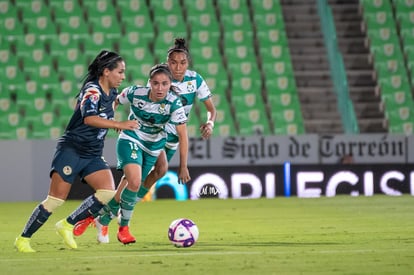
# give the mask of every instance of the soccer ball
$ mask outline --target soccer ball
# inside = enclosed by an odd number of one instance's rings
[[[195,244],[198,239],[199,235],[199,231],[197,225],[190,219],[181,218],[175,220],[170,224],[168,232],[168,237],[172,244],[177,247],[190,247]]]

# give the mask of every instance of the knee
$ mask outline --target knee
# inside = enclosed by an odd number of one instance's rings
[[[162,177],[167,173],[168,169],[168,163],[163,161],[161,162],[157,162],[155,166],[153,171],[155,175],[156,178],[158,179]]]
[[[44,209],[50,213],[51,213],[57,208],[62,205],[63,205],[64,201],[64,200],[58,198],[53,196],[48,195],[46,199],[40,203],[43,205]]]
[[[112,190],[98,189],[95,194],[96,199],[100,201],[103,204],[107,204],[115,195],[116,190]]]

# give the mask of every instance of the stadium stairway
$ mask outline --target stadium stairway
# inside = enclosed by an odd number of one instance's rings
[[[329,4],[332,9],[335,22],[339,47],[343,56],[348,78],[349,91],[355,110],[358,119],[359,127],[361,133],[378,133],[387,132],[384,121],[384,113],[381,109],[381,102],[380,98],[375,92],[376,83],[373,78],[374,67],[369,61],[369,51],[368,46],[365,42],[366,36],[361,29],[362,16],[359,11],[359,0],[329,0]]]
[[[281,0],[296,79],[303,112],[306,133],[343,133],[341,121],[336,105],[336,99],[329,71],[329,64],[327,60],[319,18],[316,7],[316,0]],[[369,52],[367,47],[364,43],[365,36],[360,27],[362,18],[358,11],[358,0],[328,0],[334,16],[337,32],[338,45],[344,58],[347,74],[350,95],[353,102],[361,133],[372,133],[387,132],[384,120],[384,114],[381,110],[379,97],[375,93],[376,84],[373,78],[374,73],[372,65],[369,61]]]
[[[343,133],[343,129],[340,116],[337,110],[337,103],[330,75],[329,64],[327,60],[326,51],[320,26],[320,22],[316,6],[316,0],[281,0],[282,8],[291,56],[299,97],[301,103],[305,129],[307,133],[315,133],[319,134],[328,133]]]

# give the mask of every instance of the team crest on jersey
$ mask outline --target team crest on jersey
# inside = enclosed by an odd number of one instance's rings
[[[164,114],[166,112],[165,108],[165,104],[163,102],[162,105],[161,103],[158,109],[158,110],[160,114]]]
[[[86,91],[85,96],[84,94],[81,104],[82,107],[86,102],[86,101],[90,101],[93,104],[97,104],[97,103],[99,100],[99,91],[92,89],[90,89]]]
[[[190,81],[188,82],[187,83],[187,91],[191,93],[195,91],[195,87],[191,81]]]
[[[64,166],[62,170],[64,174],[68,176],[68,175],[72,174],[72,168],[69,166]]]

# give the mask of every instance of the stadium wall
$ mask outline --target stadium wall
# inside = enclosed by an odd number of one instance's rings
[[[196,138],[190,139],[189,162],[190,170],[193,180],[188,186],[187,197],[192,199],[205,195],[234,197],[257,197],[259,193],[261,197],[287,196],[288,195],[305,197],[326,196],[336,190],[340,193],[355,195],[369,195],[375,193],[395,194],[412,193],[412,183],[414,176],[411,171],[414,161],[413,146],[414,138],[409,136],[377,134],[379,135],[322,135],[247,137],[213,138],[207,141]],[[56,140],[25,140],[23,141],[0,141],[0,149],[2,153],[2,163],[0,167],[2,191],[0,193],[0,201],[36,201],[45,198],[49,185],[49,174],[50,164],[55,148]],[[105,146],[104,155],[111,167],[116,167],[115,139],[108,139]],[[76,182],[69,198],[82,198],[90,191],[88,187]],[[352,154],[356,164],[345,166],[339,163],[339,159],[346,154]],[[175,195],[165,185],[154,194],[159,197]],[[195,182],[206,182],[206,188],[191,192]],[[170,163],[172,176],[178,164],[178,153]],[[290,164],[290,172],[291,185],[286,186],[286,163]],[[226,185],[226,190],[213,185],[208,186],[208,181],[215,180]],[[115,177],[117,181],[122,174],[114,169]],[[348,183],[340,184],[337,180],[345,177]],[[331,181],[337,181],[338,188],[332,187]],[[250,182],[239,182],[244,176]],[[255,189],[260,184],[262,189]]]

